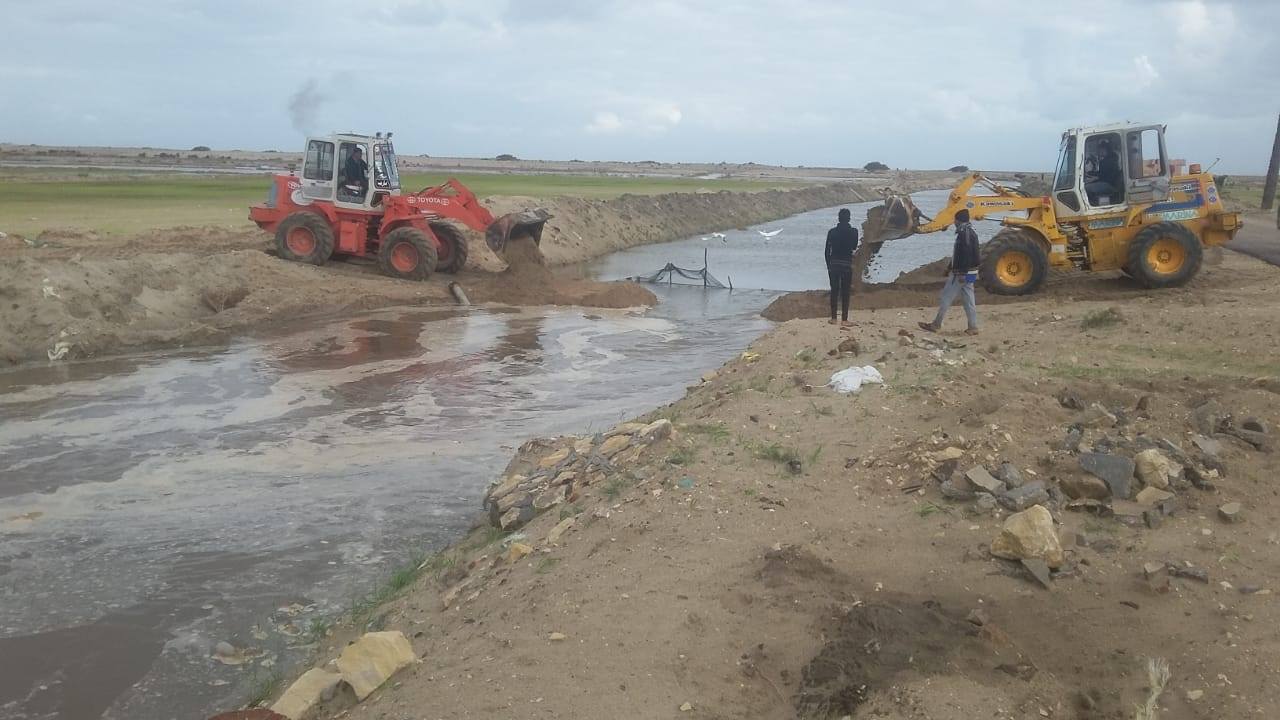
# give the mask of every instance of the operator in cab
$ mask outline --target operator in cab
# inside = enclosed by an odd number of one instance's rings
[[[357,201],[362,201],[368,191],[368,164],[363,158],[361,147],[355,147],[352,151],[344,166],[340,183],[343,187],[352,188],[358,188],[358,193],[349,193],[358,195]]]

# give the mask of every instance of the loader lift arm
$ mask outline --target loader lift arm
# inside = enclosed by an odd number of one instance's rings
[[[530,236],[536,244],[540,244],[543,227],[551,215],[544,210],[533,210],[505,215],[496,219],[479,201],[475,194],[459,181],[451,178],[443,184],[427,188],[409,196],[409,202],[418,206],[430,216],[460,221],[473,230],[485,233],[486,242],[495,253],[501,254],[510,238]]]
[[[864,233],[869,241],[877,242],[944,230],[954,224],[956,214],[963,209],[969,210],[971,220],[980,220],[995,214],[1025,212],[1025,217],[1008,217],[1003,219],[1006,225],[1022,225],[1034,222],[1041,226],[1054,227],[1052,203],[1048,197],[1029,196],[1015,189],[1004,186],[979,173],[972,173],[959,183],[950,193],[947,204],[932,218],[925,216],[907,195],[889,195],[881,211],[870,214]],[[985,188],[992,194],[974,194],[975,187]]]

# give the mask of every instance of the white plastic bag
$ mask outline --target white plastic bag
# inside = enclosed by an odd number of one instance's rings
[[[876,368],[869,366],[853,367],[834,373],[828,385],[839,393],[845,394],[857,392],[863,384],[883,384],[883,378]]]

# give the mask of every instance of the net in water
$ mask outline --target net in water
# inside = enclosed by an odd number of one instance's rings
[[[630,280],[637,282],[691,285],[700,285],[709,288],[731,289],[731,285],[726,285],[710,274],[706,267],[697,270],[681,268],[669,262],[661,269],[651,274],[631,277]]]

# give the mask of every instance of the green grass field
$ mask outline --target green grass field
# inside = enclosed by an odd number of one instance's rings
[[[0,231],[32,236],[50,228],[88,230],[110,234],[128,234],[151,229],[188,225],[248,226],[247,207],[264,200],[270,180],[266,175],[191,176],[167,174],[139,175],[127,171],[83,173],[84,177],[68,177],[68,171],[60,169],[61,177],[51,177],[42,171],[16,171],[8,168],[0,181]],[[728,179],[704,180],[696,179],[517,174],[406,174],[401,181],[406,190],[417,190],[456,177],[482,198],[490,195],[565,196],[608,198],[626,194],[652,194],[706,190],[754,191],[778,187],[794,187],[797,183]]]

